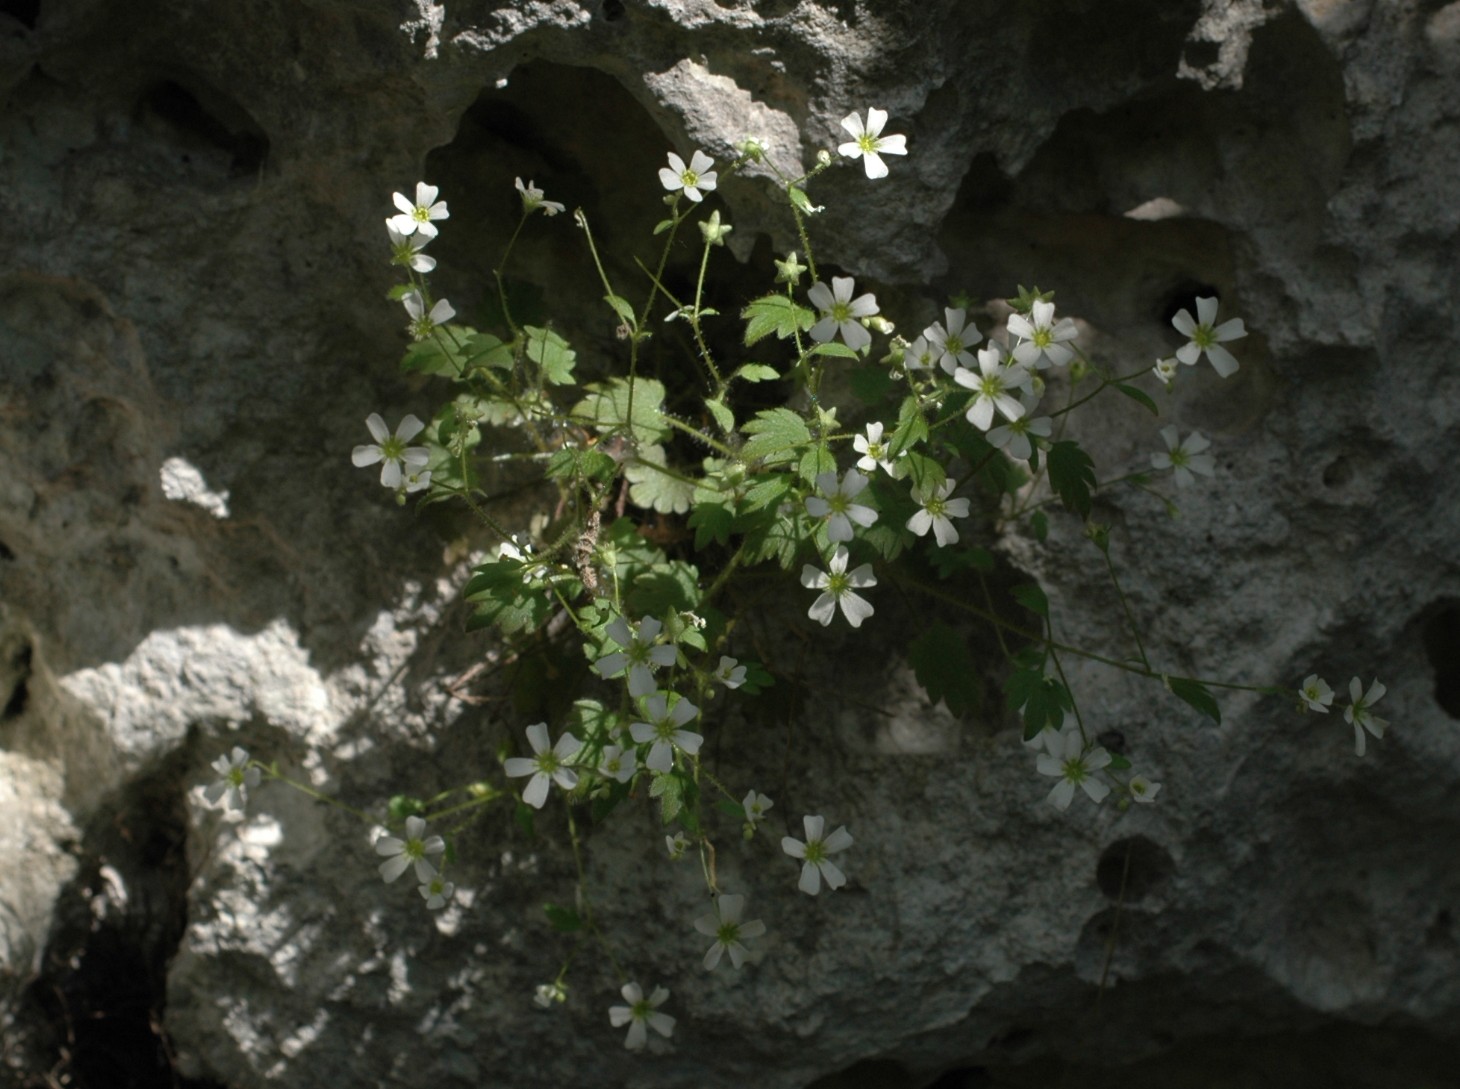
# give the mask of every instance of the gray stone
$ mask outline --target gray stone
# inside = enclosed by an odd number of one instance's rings
[[[179,1073],[233,1086],[1448,1085],[1460,1023],[1460,565],[1456,565],[1460,5],[1365,0],[1074,0],[1060,4],[724,0],[0,4],[0,1019],[19,1075],[55,1060],[39,990],[80,994],[88,935],[117,934],[166,965],[165,985],[138,981],[169,1036]],[[1380,675],[1391,729],[1360,762],[1338,713],[1234,691],[1219,728],[1152,684],[1072,658],[1065,663],[1095,731],[1165,784],[1158,804],[1127,813],[1043,805],[1045,785],[996,693],[965,721],[925,703],[897,649],[925,628],[926,600],[880,586],[875,630],[790,634],[801,599],[764,607],[745,623],[758,654],[800,664],[759,702],[729,701],[713,721],[716,775],[769,793],[775,834],[747,846],[727,826],[716,864],[769,928],[750,965],[706,976],[691,924],[707,907],[694,864],[667,862],[648,804],[584,832],[586,878],[601,923],[630,974],[666,984],[680,1025],[655,1055],[628,1056],[607,1019],[615,974],[588,950],[574,960],[569,1003],[550,1013],[529,1001],[571,947],[540,906],[574,901],[575,867],[556,796],[530,840],[501,805],[462,832],[458,903],[432,919],[406,883],[376,875],[368,827],[275,783],[254,790],[245,817],[198,804],[211,760],[234,744],[316,789],[377,813],[393,792],[432,794],[468,777],[500,784],[500,747],[536,719],[508,680],[516,667],[492,641],[459,635],[472,553],[492,543],[441,512],[399,511],[348,455],[371,411],[426,416],[439,390],[396,373],[404,315],[393,302],[381,220],[420,176],[440,185],[453,215],[434,250],[450,299],[466,314],[490,300],[491,264],[516,222],[515,176],[584,209],[624,294],[639,286],[667,150],[702,147],[722,162],[744,136],[764,141],[777,163],[806,168],[843,137],[838,122],[875,104],[909,137],[910,154],[878,185],[842,169],[813,189],[817,256],[828,271],[857,276],[905,333],[935,319],[948,295],[1057,289],[1091,355],[1129,371],[1170,352],[1172,311],[1201,292],[1220,295],[1252,334],[1237,345],[1243,369],[1225,383],[1203,364],[1157,395],[1181,431],[1213,438],[1219,472],[1167,516],[1139,491],[1102,491],[1096,513],[1128,575],[1121,588],[1160,669],[1290,687]],[[1058,634],[1116,657],[1134,653],[1121,606],[1079,525],[1053,516],[1046,543],[1005,532],[997,541],[1006,579],[1035,575],[1049,589]],[[535,220],[519,245],[522,290],[550,312],[589,366],[624,358],[570,219]],[[800,245],[763,169],[725,180],[727,313],[769,280],[771,257]],[[802,812],[822,812],[857,838],[834,896],[795,892],[795,866],[775,849]],[[1073,426],[1107,478],[1146,468],[1156,432],[1135,403],[1098,401]],[[993,638],[966,625],[995,681]],[[532,495],[497,508],[526,526]],[[986,332],[1008,314],[991,301],[977,319]]]

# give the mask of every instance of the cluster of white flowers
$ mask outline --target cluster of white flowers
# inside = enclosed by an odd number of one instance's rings
[[[1372,707],[1386,694],[1387,688],[1376,678],[1365,692],[1361,679],[1355,675],[1349,683],[1350,702],[1343,712],[1344,721],[1353,727],[1356,756],[1365,756],[1367,745],[1366,733],[1378,739],[1383,737],[1388,724],[1386,720],[1372,713]],[[1335,691],[1321,678],[1313,673],[1305,679],[1298,693],[1300,710],[1327,714],[1331,706]]]
[[[1058,731],[1048,726],[1026,745],[1039,751],[1036,767],[1039,774],[1053,777],[1057,780],[1046,799],[1059,810],[1068,808],[1078,787],[1097,805],[1109,796],[1113,788],[1121,791],[1122,805],[1129,801],[1144,804],[1153,802],[1162,785],[1136,773],[1123,781],[1113,775],[1115,759],[1104,747],[1088,742],[1078,726],[1071,723]]]

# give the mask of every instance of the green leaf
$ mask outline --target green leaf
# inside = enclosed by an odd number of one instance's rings
[[[604,299],[621,319],[632,328],[637,327],[636,316],[630,303],[625,299],[615,294],[610,294],[603,297]]]
[[[1129,770],[1131,766],[1130,761],[1123,756],[1116,754],[1111,754],[1110,763],[1106,766],[1111,770]]]
[[[942,487],[947,479],[946,469],[942,462],[916,452],[909,452],[902,457],[899,463],[903,468],[902,478],[914,492],[925,496]]]
[[[734,430],[734,417],[731,409],[718,399],[706,399],[705,405],[723,432],[728,434]]]
[[[927,423],[919,405],[917,396],[906,397],[900,407],[898,423],[887,440],[888,458],[895,458],[903,451],[927,439],[929,432]]]
[[[1073,440],[1063,440],[1053,444],[1048,453],[1047,460],[1050,483],[1068,509],[1087,519],[1091,508],[1091,490],[1096,482],[1092,458]]]
[[[629,498],[638,506],[664,513],[685,513],[690,509],[695,489],[695,483],[667,472],[665,449],[657,443],[641,446],[637,455],[624,466],[624,474],[629,483]]]
[[[732,375],[750,383],[779,379],[780,375],[773,367],[758,363],[746,363],[738,368]]]
[[[466,623],[466,630],[471,631],[495,625],[507,633],[535,630],[549,618],[554,608],[554,602],[542,589],[530,586],[523,577],[523,563],[509,560],[487,562],[476,568],[473,576],[463,589],[463,596],[474,608]]]
[[[596,480],[605,481],[611,479],[618,466],[612,457],[597,449],[569,446],[555,452],[549,459],[545,473],[546,478],[561,480]]]
[[[576,911],[562,906],[546,902],[543,906],[550,923],[555,930],[566,933],[576,932],[582,928],[583,923]]]
[[[632,383],[632,403],[633,419],[631,429],[628,421],[631,382],[624,378],[615,379],[588,387],[588,395],[573,408],[572,415],[577,421],[592,427],[604,434],[622,430],[631,430],[633,439],[646,443],[662,442],[671,434],[672,428],[664,421],[661,409],[665,396],[665,387],[655,379],[639,378]]]
[[[818,475],[827,472],[836,472],[836,461],[828,447],[818,444],[806,452],[802,457],[798,465],[798,475],[808,484],[814,484]]]
[[[1037,541],[1044,542],[1048,536],[1048,518],[1043,510],[1033,512],[1030,518],[1031,532]]]
[[[629,613],[643,616],[662,617],[669,613],[692,611],[698,607],[700,598],[698,568],[682,561],[670,561],[656,566],[634,578],[632,586],[625,594],[625,607]]]
[[[527,325],[523,330],[527,336],[526,355],[541,368],[545,381],[555,385],[571,384],[576,355],[564,339],[551,330]]]
[[[1200,682],[1187,678],[1165,677],[1165,683],[1170,691],[1185,702],[1217,724],[1221,725],[1221,716],[1220,707],[1210,691]]]
[[[1005,686],[1007,704],[1010,710],[1023,709],[1024,740],[1033,740],[1047,725],[1057,730],[1062,725],[1065,711],[1073,709],[1073,702],[1066,688],[1055,678],[1046,677],[1041,668],[1020,669],[1011,675]]]
[[[492,334],[479,333],[467,338],[463,346],[464,361],[466,370],[487,369],[491,368],[511,370],[514,364],[512,346],[502,341]]]
[[[859,360],[860,356],[857,352],[845,344],[838,341],[830,341],[814,345],[806,354],[810,355]]]
[[[665,219],[656,224],[652,233],[656,236],[671,228],[674,222],[672,219]]]
[[[1116,383],[1115,388],[1126,396],[1147,408],[1154,415],[1159,416],[1159,409],[1154,400],[1145,393],[1137,388],[1121,383]]]
[[[417,373],[455,378],[462,376],[465,357],[455,346],[450,336],[444,334],[424,340],[413,342],[406,350],[400,365],[403,373]],[[458,327],[450,327],[459,336],[475,331]]]
[[[1012,588],[1012,594],[1017,601],[1026,608],[1046,619],[1049,618],[1048,600],[1042,588],[1036,584],[1027,584]]]
[[[982,693],[975,661],[962,634],[942,621],[936,621],[909,645],[908,658],[918,680],[934,704],[941,699],[955,716],[961,717],[977,710],[980,705]]]
[[[664,824],[669,824],[679,815],[683,808],[684,783],[675,772],[654,775],[649,792],[650,796],[659,798],[661,805],[661,816]]]
[[[731,526],[734,520],[733,512],[726,504],[719,502],[700,502],[695,506],[688,519],[688,525],[695,530],[695,551],[703,549],[712,542],[728,546]]]
[[[896,384],[891,372],[887,367],[873,364],[852,368],[848,373],[850,386],[853,393],[858,399],[869,405],[877,405]]]
[[[751,513],[778,505],[790,491],[793,483],[791,476],[781,474],[757,478],[744,495],[740,505],[743,512]]]
[[[771,295],[753,301],[742,310],[740,317],[748,322],[744,342],[747,347],[773,333],[780,339],[787,339],[797,332],[809,330],[816,318],[812,311],[796,304],[785,295]]]
[[[763,459],[769,463],[789,460],[792,452],[811,441],[811,435],[803,419],[789,408],[782,407],[762,411],[744,425],[744,432],[752,437],[741,448],[740,455],[746,462]]]

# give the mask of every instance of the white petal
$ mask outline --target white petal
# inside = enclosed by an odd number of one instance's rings
[[[376,445],[359,445],[354,448],[351,458],[353,465],[357,467],[365,467],[380,462],[384,456],[382,449]]]
[[[1226,349],[1217,344],[1207,347],[1207,356],[1220,377],[1226,378],[1237,371],[1240,365],[1236,358]]]
[[[1196,323],[1189,312],[1183,307],[1172,320],[1172,325],[1182,334],[1189,337],[1195,332]]]
[[[793,837],[786,836],[782,838],[781,845],[784,853],[794,858],[801,859],[805,859],[806,846],[803,842]]]
[[[825,839],[822,844],[828,853],[836,853],[846,849],[853,845],[853,839],[844,826],[840,826]]]
[[[838,328],[846,345],[856,351],[860,351],[871,343],[872,337],[869,331],[857,322],[851,321],[841,322]]]
[[[720,961],[724,948],[717,940],[707,952],[703,960],[703,965],[706,970],[712,970],[716,968]]]
[[[829,593],[822,593],[808,610],[808,617],[825,626],[829,626],[835,614],[836,606],[836,599]]]
[[[540,809],[544,805],[550,789],[550,778],[545,774],[539,771],[529,781],[523,793],[523,802],[532,807]]]
[[[897,134],[880,138],[878,145],[878,154],[890,154],[903,155],[907,154],[905,135]]]
[[[625,1041],[625,1047],[630,1050],[639,1050],[645,1046],[647,1038],[647,1030],[645,1024],[639,1020],[634,1020],[630,1026]]]
[[[702,746],[703,738],[700,734],[688,731],[677,731],[674,736],[674,742],[685,752],[690,755],[696,755]]]
[[[836,890],[846,885],[846,878],[842,871],[832,861],[824,860],[818,865],[829,889]]]
[[[861,117],[858,113],[852,113],[841,120],[840,125],[851,135],[858,138],[867,131]],[[850,146],[859,150],[858,145],[854,143]],[[853,154],[843,150],[842,154]],[[849,145],[842,145],[844,148]]]
[[[1214,322],[1218,311],[1218,299],[1214,297],[1199,297],[1195,300],[1199,324],[1211,326]]]
[[[800,878],[798,882],[798,888],[803,892],[813,896],[819,894],[821,882],[821,875],[817,866],[810,862],[805,862],[802,867]]]
[[[377,443],[383,443],[391,437],[388,429],[382,417],[377,413],[373,413],[366,419],[366,426]]]
[[[378,869],[383,879],[388,883],[395,881],[410,865],[410,859],[406,854],[401,853],[381,864]]]
[[[875,137],[882,132],[888,119],[887,111],[875,108],[869,108],[866,131]]]
[[[921,509],[911,516],[906,524],[906,528],[919,537],[926,536],[933,523],[932,515],[925,509]]]
[[[870,179],[878,179],[888,176],[889,170],[887,166],[876,152],[870,152],[863,155],[863,159],[866,176]]]
[[[504,760],[504,772],[507,777],[519,777],[535,773],[537,769],[537,761],[527,758],[514,757]]]
[[[548,729],[545,723],[538,723],[526,727],[526,735],[530,745],[535,753],[542,753],[550,748]]]
[[[672,747],[667,741],[660,739],[653,744],[645,764],[650,770],[663,773],[669,771],[672,767]]]
[[[403,442],[408,442],[424,429],[425,424],[412,414],[408,414],[401,421],[396,430],[395,438]]]

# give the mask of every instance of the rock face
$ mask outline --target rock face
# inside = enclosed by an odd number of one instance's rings
[[[270,0],[230,5],[9,0],[0,10],[0,799],[0,997],[11,1076],[33,1085],[52,1067],[99,1086],[103,1070],[229,1086],[802,1086],[1021,1085],[1450,1085],[1460,1029],[1460,553],[1460,379],[1454,366],[1460,210],[1460,3],[1353,0],[1079,0],[1017,4],[934,0],[550,0],[521,4]],[[825,262],[872,285],[907,330],[934,319],[950,292],[997,300],[1021,282],[1056,288],[1095,359],[1130,370],[1172,349],[1171,314],[1211,292],[1249,325],[1235,378],[1188,370],[1162,412],[1214,439],[1218,475],[1182,497],[1179,521],[1143,492],[1103,492],[1096,512],[1132,575],[1123,587],[1152,659],[1171,671],[1293,687],[1308,673],[1384,678],[1390,733],[1359,762],[1340,715],[1296,717],[1287,700],[1232,693],[1220,728],[1126,675],[1070,663],[1090,724],[1166,784],[1155,807],[1055,812],[997,699],[964,722],[922,701],[898,653],[926,619],[888,599],[873,636],[823,638],[767,703],[727,713],[716,774],[775,796],[775,839],[804,811],[852,828],[848,888],[809,901],[776,850],[726,837],[718,872],[771,927],[742,972],[701,973],[699,875],[666,862],[648,807],[584,834],[588,888],[629,974],[670,986],[678,1030],[658,1055],[628,1056],[606,1018],[619,981],[590,947],[574,962],[567,1005],[544,1014],[529,999],[572,947],[544,921],[543,901],[572,902],[575,870],[555,798],[530,839],[500,806],[461,835],[460,902],[432,920],[409,889],[381,884],[360,822],[275,784],[258,789],[241,822],[192,804],[214,757],[237,743],[319,790],[371,809],[402,788],[426,796],[476,775],[501,784],[496,751],[532,720],[502,677],[463,702],[447,685],[494,648],[462,636],[460,526],[399,511],[347,458],[370,411],[429,413],[436,391],[398,377],[402,313],[385,300],[388,195],[426,176],[453,206],[438,277],[459,308],[481,306],[493,259],[516,221],[515,175],[588,212],[604,250],[632,254],[653,227],[664,151],[702,147],[721,161],[750,134],[788,165],[838,143],[845,113],[884,107],[911,149],[876,186],[851,169],[826,175],[811,230]],[[1101,563],[1074,523],[1056,517],[1047,543],[1006,537],[999,550],[1048,587],[1062,638],[1121,658],[1132,650]],[[521,267],[585,357],[619,358],[578,233],[564,216],[524,237]],[[716,193],[734,230],[728,280],[762,285],[796,235],[753,169]],[[1138,406],[1101,404],[1079,427],[1105,477],[1142,468],[1160,440]],[[765,646],[802,653],[780,630],[803,616],[795,602],[764,620]]]

